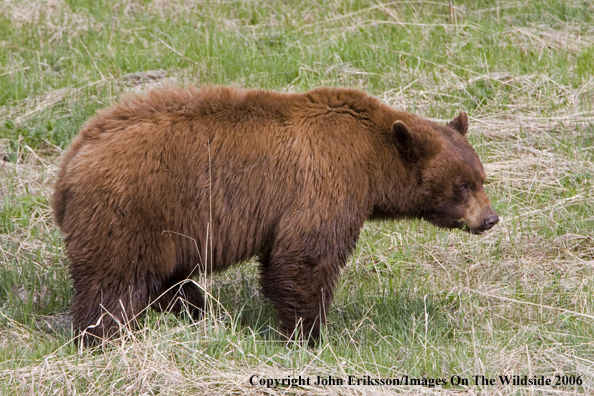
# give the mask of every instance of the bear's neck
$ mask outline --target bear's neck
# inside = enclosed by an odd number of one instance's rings
[[[420,176],[420,170],[414,167],[406,166],[399,162],[388,165],[386,171],[376,177],[372,183],[375,184],[372,189],[375,196],[370,200],[374,203],[370,219],[376,220],[414,218],[421,218],[422,214],[421,210],[422,206],[421,198],[419,190]]]

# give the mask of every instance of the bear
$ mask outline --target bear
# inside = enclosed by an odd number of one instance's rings
[[[369,219],[424,219],[438,227],[462,229],[478,235],[492,228],[499,220],[483,188],[485,174],[481,161],[467,140],[468,116],[464,111],[445,126],[391,107],[368,94],[356,89],[319,87],[300,94],[217,86],[167,88],[133,95],[99,112],[86,123],[62,158],[52,200],[55,222],[62,229],[74,290],[72,312],[74,329],[87,345],[114,336],[123,325],[137,324],[136,319],[147,307],[200,318],[206,302],[197,283],[185,281],[198,271],[211,273],[255,257],[259,264],[261,289],[277,312],[280,333],[291,340],[296,334],[314,344],[320,335],[340,272],[356,245],[363,223]]]

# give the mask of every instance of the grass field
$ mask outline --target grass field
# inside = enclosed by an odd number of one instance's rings
[[[374,395],[378,394],[587,395],[594,393],[594,1],[455,0],[450,11],[447,1],[406,0],[393,2],[353,0],[287,2],[268,0],[175,1],[60,0],[0,0],[0,158],[0,218],[0,395],[120,395],[272,394]],[[209,315],[198,323],[151,312],[143,319],[143,325],[100,350],[78,349],[72,341],[67,312],[73,295],[62,237],[52,220],[50,198],[60,156],[87,118],[127,93],[163,86],[211,83],[299,92],[321,85],[357,87],[396,107],[445,123],[463,109],[471,118],[469,138],[482,159],[488,176],[486,189],[502,221],[484,236],[441,230],[421,221],[367,223],[337,289],[323,342],[314,349],[275,341],[276,318],[259,292],[256,264],[251,263],[198,282],[209,291]],[[448,383],[434,388],[421,385],[347,385],[347,377],[448,379]],[[310,378],[312,383],[293,387],[249,384],[260,379]],[[504,384],[500,375],[550,379],[551,385]],[[317,376],[344,379],[344,385],[314,385]],[[496,379],[494,383],[475,383],[474,376]],[[452,384],[452,376],[468,383]]]

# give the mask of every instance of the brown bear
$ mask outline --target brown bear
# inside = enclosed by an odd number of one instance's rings
[[[75,330],[82,332],[86,342],[113,335],[121,324],[131,323],[148,305],[158,310],[186,311],[198,317],[204,307],[203,294],[194,282],[181,282],[198,271],[220,271],[255,256],[260,264],[262,290],[278,312],[281,331],[290,338],[297,327],[312,340],[318,338],[341,269],[356,245],[361,227],[370,218],[422,218],[440,227],[461,228],[479,235],[499,222],[483,189],[485,174],[479,158],[464,136],[469,123],[464,111],[446,126],[391,108],[370,95],[354,89],[317,88],[305,93],[285,93],[212,86],[201,88],[171,88],[128,97],[120,103],[99,112],[85,125],[63,157],[53,199],[56,223],[63,229],[75,292],[72,309]]]

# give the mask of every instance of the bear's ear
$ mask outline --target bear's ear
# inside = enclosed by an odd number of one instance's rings
[[[404,159],[410,162],[415,162],[418,158],[418,153],[417,146],[411,133],[407,125],[402,121],[398,120],[393,123],[392,130],[395,144],[398,150]]]
[[[468,117],[466,112],[462,111],[461,111],[459,115],[450,122],[447,126],[459,132],[464,136],[466,133],[468,129]]]

